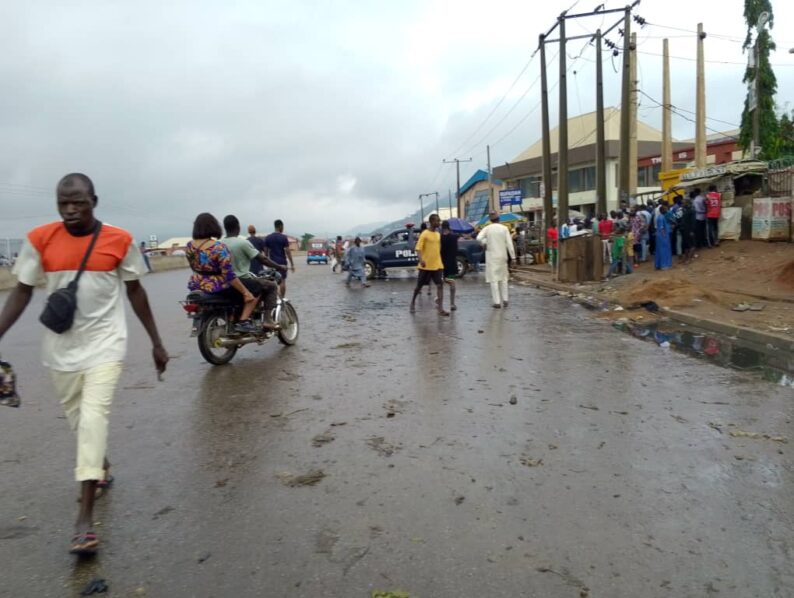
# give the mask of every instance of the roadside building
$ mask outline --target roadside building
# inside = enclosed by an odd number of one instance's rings
[[[479,169],[461,186],[459,202],[464,220],[468,222],[476,222],[486,215],[491,209],[498,209],[499,190],[505,187],[502,181],[494,177],[489,185],[487,171]],[[493,195],[493,203],[490,202]]]
[[[569,119],[568,124],[569,150],[569,166],[568,179],[570,208],[586,214],[594,213],[596,208],[596,173],[595,169],[596,147],[595,143],[596,127],[596,112],[591,112]],[[522,192],[521,211],[526,213],[531,220],[540,219],[542,211],[542,140],[539,139],[512,161],[494,169],[494,175],[504,181],[506,186],[520,188]],[[620,110],[612,107],[605,110],[605,145],[607,206],[608,210],[618,209],[618,173],[620,141]],[[638,120],[637,127],[638,160],[661,155],[662,132]],[[638,170],[638,193],[660,190],[659,181],[653,178],[653,166]],[[553,200],[556,206],[558,147],[558,128],[550,132],[551,156],[553,184],[552,189]],[[673,152],[685,149],[687,144],[673,143]],[[684,167],[686,163],[677,163],[676,167]]]

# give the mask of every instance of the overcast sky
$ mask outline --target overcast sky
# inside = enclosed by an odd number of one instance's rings
[[[0,237],[19,236],[36,224],[56,218],[53,187],[65,172],[83,171],[94,179],[100,199],[99,218],[129,229],[138,237],[189,235],[194,216],[208,210],[221,217],[230,212],[266,231],[274,218],[283,218],[290,233],[336,234],[362,224],[398,218],[416,208],[418,193],[455,189],[455,168],[441,165],[442,158],[474,158],[460,168],[462,180],[486,165],[485,146],[491,143],[494,166],[510,160],[540,137],[539,59],[530,60],[538,38],[572,2],[424,0],[399,2],[218,0],[37,2],[6,2],[0,64],[3,87],[0,108]],[[640,89],[661,101],[661,38],[669,36],[672,56],[695,59],[695,26],[702,20],[707,32],[706,55],[707,63],[707,111],[710,129],[727,130],[739,122],[744,97],[743,0],[643,0],[636,12],[652,24],[638,31]],[[779,84],[778,104],[794,100],[794,33],[781,25],[794,22],[794,3],[773,0],[778,51],[772,55]],[[568,44],[571,59],[581,54],[569,73],[569,115],[594,110],[594,49],[580,41]],[[673,58],[673,105],[694,112],[695,61]],[[605,54],[606,105],[619,105],[619,77]],[[569,36],[612,25],[618,15],[568,23]],[[642,95],[639,118],[661,129],[661,111]],[[694,124],[674,115],[674,136],[694,137]],[[550,87],[557,82],[556,47],[548,48]],[[573,12],[593,10],[596,0],[579,1]],[[556,124],[556,95],[552,93],[552,125]],[[612,0],[606,8],[624,6]],[[616,31],[609,39],[622,43]]]

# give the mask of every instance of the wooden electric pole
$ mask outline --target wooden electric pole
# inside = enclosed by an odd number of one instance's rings
[[[628,201],[630,183],[629,174],[630,138],[630,68],[630,7],[625,7],[623,31],[623,53],[621,103],[620,144],[620,155],[618,197],[618,202]]]
[[[602,42],[602,34],[600,28],[596,34],[596,201],[596,214],[606,214],[607,210],[606,183],[605,130],[605,124],[603,90]]]
[[[462,214],[462,211],[460,203],[461,200],[460,195],[460,162],[471,162],[472,158],[462,160],[457,158],[449,160],[443,159],[442,162],[446,164],[456,163],[456,207],[458,215]]]
[[[631,33],[630,52],[631,77],[630,100],[630,132],[629,155],[629,198],[636,198],[638,178],[638,174],[637,119],[638,82],[637,75],[637,68],[636,33]]]
[[[671,110],[670,71],[669,64],[669,48],[668,39],[663,39],[663,101],[662,124],[662,142],[661,165],[661,171],[664,172],[671,170],[673,166],[672,151]]]
[[[707,161],[706,154],[705,103],[705,80],[704,57],[704,40],[705,36],[702,23],[698,23],[697,30],[698,39],[697,42],[697,71],[696,94],[696,131],[695,154],[695,164],[696,168],[705,168]]]
[[[567,104],[566,30],[565,23],[565,12],[558,18],[559,36],[559,113],[558,136],[558,183],[557,187],[558,201],[558,228],[559,238],[562,239],[562,227],[569,217],[568,200],[568,127]]]
[[[552,195],[553,191],[551,158],[548,92],[545,46],[545,37],[542,33],[539,38],[541,73],[542,127],[542,164],[543,172],[542,176],[543,188],[543,213],[544,221],[542,231],[548,229],[553,219],[553,206]],[[546,244],[544,232],[544,246]]]
[[[489,198],[489,210],[496,210],[496,207],[494,205],[494,200],[492,178],[492,172],[490,152],[490,145],[486,145],[487,155],[487,166],[488,176]]]

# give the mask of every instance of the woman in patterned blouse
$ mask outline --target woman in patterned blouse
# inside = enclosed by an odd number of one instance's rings
[[[188,283],[188,290],[228,296],[232,301],[238,301],[241,294],[243,299],[243,308],[240,321],[235,324],[235,331],[249,333],[258,331],[250,318],[258,299],[248,290],[234,273],[230,253],[225,244],[218,240],[222,235],[222,230],[218,221],[211,213],[200,213],[194,221],[192,239],[186,246],[186,255],[193,273]]]

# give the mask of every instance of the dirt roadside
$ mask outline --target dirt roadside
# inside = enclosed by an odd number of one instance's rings
[[[640,265],[632,275],[618,276],[605,282],[577,284],[555,283],[548,265],[521,267],[516,271],[516,278],[532,283],[566,289],[575,295],[591,296],[602,302],[632,310],[650,302],[655,303],[663,313],[669,310],[700,320],[716,322],[726,325],[750,329],[794,343],[794,244],[745,241],[734,242],[724,241],[716,248],[699,251],[695,260],[687,265],[680,265],[676,257],[674,268],[666,271],[656,271],[651,262]],[[603,312],[601,317],[625,317],[627,313],[619,311]],[[643,309],[642,318],[653,318],[654,314]]]

